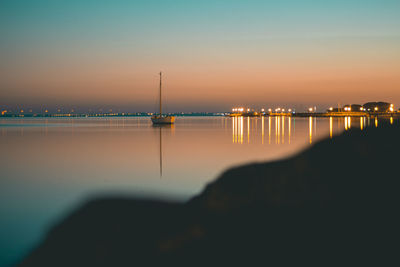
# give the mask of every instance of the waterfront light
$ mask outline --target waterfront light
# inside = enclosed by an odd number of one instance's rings
[[[270,109],[268,109],[269,112],[273,112],[272,111],[271,107]]]
[[[248,108],[247,111],[248,112],[251,110]]]
[[[378,111],[378,107],[375,107],[374,110],[377,111]]]
[[[264,108],[262,108],[261,111],[264,112]]]
[[[308,112],[312,112],[313,110],[314,109],[310,107],[308,110],[310,111]]]
[[[289,109],[288,108],[288,112],[291,112],[293,110]]]
[[[333,107],[330,107],[329,110],[332,111],[333,111]]]

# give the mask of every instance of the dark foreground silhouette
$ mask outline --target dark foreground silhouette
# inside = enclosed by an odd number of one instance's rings
[[[399,265],[399,251],[400,163],[399,159],[400,129],[393,126],[348,132],[331,140],[325,140],[305,151],[288,159],[274,162],[248,165],[228,170],[212,183],[198,196],[183,204],[144,200],[112,198],[91,201],[73,213],[49,232],[45,241],[22,262],[21,266],[224,266],[232,265],[253,266],[287,266],[310,265],[318,266],[367,265],[384,266]]]

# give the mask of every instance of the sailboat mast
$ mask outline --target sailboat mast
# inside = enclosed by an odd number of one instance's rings
[[[160,72],[160,84],[159,89],[160,105],[160,117],[162,114],[162,90],[161,92],[162,88],[162,72]]]

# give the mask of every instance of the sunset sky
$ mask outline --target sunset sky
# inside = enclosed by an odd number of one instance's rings
[[[233,106],[248,105],[253,107],[286,105],[301,108],[312,104],[321,108],[333,105],[383,100],[400,106],[400,0],[390,0],[280,1],[232,0],[162,0],[131,1],[81,0],[0,0],[0,106],[41,107],[110,107],[127,111],[154,111],[157,101],[158,71],[165,73],[165,99],[167,111],[229,111]]]

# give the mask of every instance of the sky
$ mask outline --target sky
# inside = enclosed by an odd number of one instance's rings
[[[0,0],[0,107],[7,106],[52,108],[63,107],[92,108],[111,107],[117,110],[136,112],[141,111],[152,112],[157,108],[158,72],[164,72],[164,105],[169,112],[188,111],[227,111],[236,106],[266,107],[289,106],[300,109],[312,105],[318,108],[371,101],[388,101],[400,107],[400,0],[338,0],[332,1],[260,0],[205,0],[201,1],[159,0],[134,1],[120,0],[109,1],[103,0]]]

